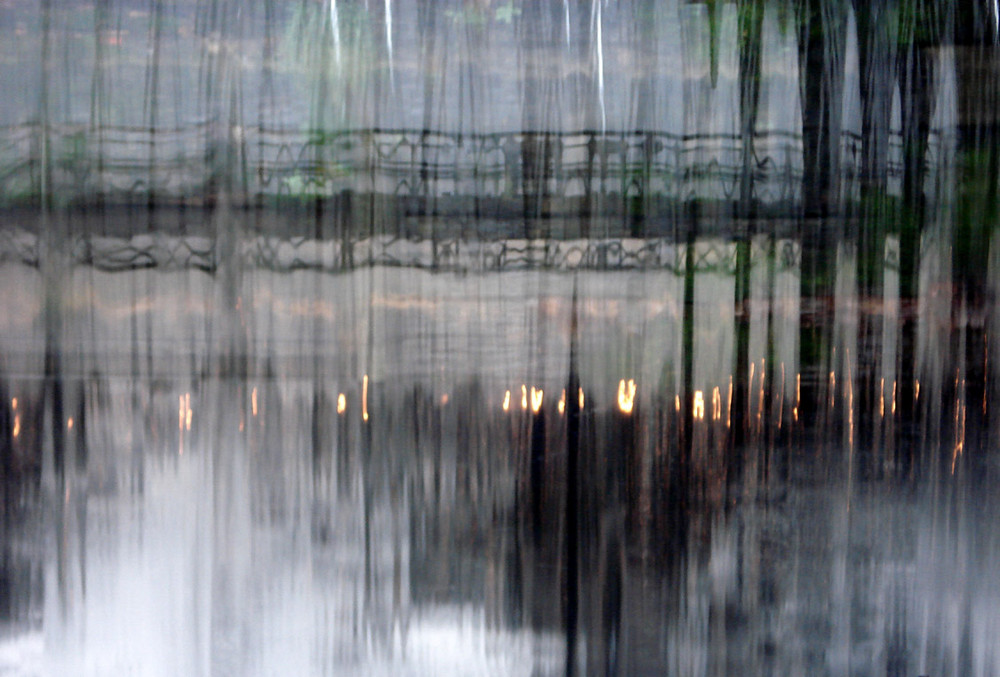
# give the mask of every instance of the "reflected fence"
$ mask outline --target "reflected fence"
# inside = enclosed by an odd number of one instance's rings
[[[376,236],[350,242],[325,241],[259,236],[243,240],[234,251],[236,264],[245,269],[259,269],[281,272],[312,270],[334,273],[367,266],[416,268],[447,272],[493,272],[523,270],[667,270],[683,276],[690,266],[694,272],[714,271],[733,275],[736,270],[736,244],[713,240],[705,251],[701,246],[689,265],[686,249],[671,238],[581,238],[570,240],[513,238],[491,241],[469,241],[459,238],[417,240],[391,236]],[[213,238],[196,236],[181,237],[146,234],[122,238],[81,235],[73,238],[67,260],[74,265],[90,266],[105,273],[150,268],[165,270],[193,269],[215,274],[225,263]],[[0,260],[41,267],[42,241],[29,231],[0,231]],[[800,244],[784,238],[779,243],[782,264],[795,265],[800,258]]]
[[[286,199],[331,199],[344,193],[393,199],[401,215],[458,214],[505,217],[577,216],[595,214],[645,218],[664,216],[696,200],[730,207],[748,203],[765,215],[797,216],[802,209],[803,147],[801,134],[784,131],[757,132],[749,139],[737,134],[679,134],[660,131],[455,133],[415,129],[367,129],[336,131],[297,131],[246,126],[194,125],[177,129],[24,124],[0,128],[0,205],[182,204],[193,207],[216,204],[222,193],[234,205],[261,206]],[[862,137],[854,132],[841,133],[841,191],[845,200],[854,197],[861,177]],[[903,174],[901,132],[891,133],[886,169],[888,193],[898,193]],[[937,129],[930,134],[928,154],[928,185],[934,185],[934,172],[953,143],[949,133]]]
[[[235,127],[222,134],[209,124],[177,130],[22,125],[0,129],[0,206],[6,213],[6,227],[0,230],[0,258],[39,267],[47,236],[70,262],[109,271],[148,268],[217,270],[228,257],[246,267],[285,271],[303,269],[334,271],[377,265],[460,271],[542,269],[667,269],[683,273],[685,253],[673,246],[686,238],[696,220],[698,237],[717,234],[728,240],[761,228],[779,239],[797,239],[802,221],[802,138],[790,133],[756,134],[749,144],[738,135],[681,135],[662,132],[454,134],[417,130],[373,129],[324,133],[295,132]],[[842,134],[840,194],[844,210],[860,195],[861,138],[851,132]],[[936,172],[945,173],[955,140],[943,131],[930,134],[926,186],[939,185]],[[903,178],[901,135],[892,135],[884,190],[898,195]],[[236,233],[237,245],[218,248],[225,233]],[[48,214],[43,228],[38,207]],[[766,220],[753,226],[746,216]]]

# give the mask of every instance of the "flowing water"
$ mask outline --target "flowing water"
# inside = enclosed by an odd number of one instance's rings
[[[0,316],[0,675],[600,675],[1000,675],[998,371],[1000,248],[992,246],[998,220],[1000,70],[993,2],[766,0],[536,2],[489,0],[186,0],[3,1],[0,14]]]

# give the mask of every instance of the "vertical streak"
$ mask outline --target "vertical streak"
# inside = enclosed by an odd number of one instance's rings
[[[385,0],[385,19],[386,41],[389,65],[390,75],[392,74],[393,66],[393,53],[392,30],[392,17],[391,0]]]
[[[337,0],[330,0],[330,16],[331,30],[333,42],[335,63],[339,67],[341,63],[341,48],[340,41],[339,18],[337,7]]]
[[[781,372],[781,386],[779,400],[779,408],[777,420],[779,431],[782,427],[783,417],[783,408],[785,397],[785,366],[783,361],[780,366]]]
[[[49,211],[52,204],[52,173],[49,98],[50,74],[52,70],[51,55],[51,0],[42,0],[40,11],[42,23],[41,30],[42,34],[41,47],[41,69],[39,107],[39,115],[41,126],[40,173],[40,195],[43,212]]]
[[[571,38],[571,34],[570,13],[568,0],[563,0],[565,28],[565,40],[567,48],[570,48]]]
[[[697,254],[696,250],[698,222],[694,219],[688,229],[685,256],[685,272],[683,292],[682,337],[681,357],[682,381],[681,388],[685,410],[681,413],[680,421],[683,428],[681,435],[681,457],[679,482],[685,491],[690,485],[692,471],[694,447],[693,433],[694,427],[694,407],[693,380],[695,360],[694,336],[695,318],[695,279]]]
[[[369,418],[368,409],[368,375],[364,373],[362,387],[362,415],[363,421],[367,422]]]
[[[578,624],[579,582],[578,559],[579,555],[578,506],[580,414],[582,403],[582,394],[576,369],[578,324],[576,287],[575,282],[571,310],[570,339],[570,357],[568,391],[581,390],[580,400],[570,397],[567,403],[566,457],[566,476],[567,488],[564,519],[566,532],[565,542],[566,580],[565,586],[566,676],[571,677],[576,674],[576,651]]]
[[[727,401],[727,421],[726,425],[728,429],[731,427],[732,408],[733,396],[733,380],[732,375],[730,374]]]
[[[593,0],[593,6],[596,10],[593,15],[595,24],[594,31],[596,34],[596,50],[599,104],[601,113],[601,119],[600,130],[602,133],[606,132],[606,110],[604,76],[603,32],[602,4],[601,0]]]

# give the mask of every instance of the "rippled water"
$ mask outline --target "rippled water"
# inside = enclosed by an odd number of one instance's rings
[[[898,2],[617,2],[231,1],[53,3],[0,2],[0,73],[12,92],[0,105],[0,675],[38,675],[792,675],[1000,675],[997,368],[998,221],[997,16],[992,3]]]

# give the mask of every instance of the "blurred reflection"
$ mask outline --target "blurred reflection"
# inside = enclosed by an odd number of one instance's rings
[[[0,675],[656,674],[795,674],[984,675],[1000,673],[998,573],[996,366],[1000,258],[992,235],[1000,218],[997,14],[988,1],[958,8],[938,0],[856,3],[810,0],[555,2],[489,0],[70,2],[0,2],[0,76],[10,94],[0,101],[0,289],[0,478]]]
[[[79,266],[59,294],[86,293],[86,312],[63,314],[60,373],[47,383],[29,365],[42,365],[31,322],[3,333],[9,356],[1,386],[8,396],[4,469],[10,628],[40,626],[61,647],[46,654],[53,666],[94,665],[92,675],[127,665],[264,674],[294,653],[304,674],[437,670],[447,659],[485,672],[560,671],[565,659],[567,547],[574,541],[580,666],[615,664],[617,670],[683,672],[688,664],[813,672],[831,665],[870,665],[889,651],[912,672],[968,650],[975,660],[988,660],[992,563],[989,487],[996,469],[989,398],[971,405],[968,372],[994,369],[939,347],[970,331],[969,322],[918,314],[916,335],[928,337],[877,367],[856,361],[857,333],[837,329],[862,314],[884,313],[884,305],[847,293],[829,300],[778,287],[778,274],[762,275],[749,304],[736,308],[730,273],[705,270],[484,273],[462,277],[412,269],[379,268],[347,274],[243,272],[245,312],[235,318],[189,312],[195,299],[216,296],[220,280],[197,271],[164,286],[157,271],[103,273]],[[899,360],[914,360],[927,386],[907,421],[892,381]],[[792,350],[776,368],[777,335],[791,321],[793,344],[807,328],[833,332],[831,343]],[[234,375],[212,336],[233,320],[247,339],[232,357],[244,372]],[[686,277],[713,290],[682,314],[671,301]],[[750,277],[776,266],[765,243],[754,240]],[[322,299],[338,299],[336,315],[288,315],[291,303],[314,308]],[[3,274],[24,289],[36,270],[9,264]],[[469,650],[436,646],[432,637],[478,638]],[[689,360],[675,351],[685,330],[699,333]],[[574,489],[570,497],[567,445],[574,425]],[[418,287],[425,302],[384,304]],[[749,319],[748,346],[733,346],[738,324]],[[512,411],[510,382],[521,382],[522,407]],[[576,378],[578,398],[571,413],[565,396]],[[955,629],[928,633],[922,617]],[[268,305],[252,304],[255,289],[267,289]],[[741,386],[736,355],[750,362]],[[877,389],[867,400],[858,395],[863,381]]]
[[[627,386],[625,379],[619,380],[618,391],[618,408],[625,414],[631,414],[633,409],[636,390],[636,386],[633,379],[629,379]],[[695,395],[697,401],[700,395],[700,391],[697,391]]]

